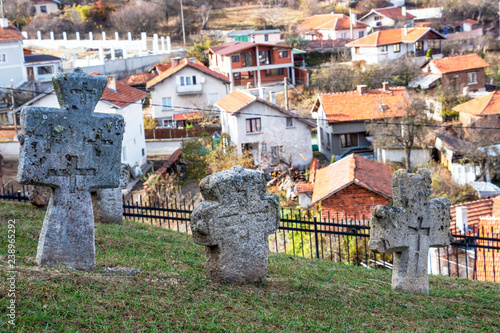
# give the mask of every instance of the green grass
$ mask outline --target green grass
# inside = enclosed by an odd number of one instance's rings
[[[50,269],[39,267],[34,263],[38,238],[44,213],[26,204],[0,202],[0,247],[2,255],[0,270],[3,282],[7,276],[7,218],[16,219],[17,279],[17,325],[14,331],[6,323],[7,290],[5,282],[0,289],[0,331],[37,332],[302,332],[372,332],[379,331],[402,332],[500,332],[500,285],[442,277],[430,277],[430,296],[416,295],[392,291],[390,287],[391,271],[374,270],[323,261],[316,261],[283,255],[270,255],[268,281],[264,283],[243,285],[215,284],[205,277],[203,247],[193,244],[190,236],[134,222],[126,222],[122,225],[100,225],[96,226],[97,268],[94,272],[82,272],[64,268]],[[133,276],[110,275],[102,273],[105,267],[138,267],[142,272]]]

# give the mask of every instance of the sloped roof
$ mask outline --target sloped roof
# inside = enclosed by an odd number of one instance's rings
[[[101,100],[105,101],[118,107],[123,108],[144,98],[149,95],[143,91],[136,89],[118,81],[116,81],[116,92],[109,89],[109,79],[108,82],[108,87],[104,91]],[[90,75],[102,75],[99,73],[93,72],[95,73],[90,73]]]
[[[465,206],[467,209],[467,217],[469,229],[478,225],[481,217],[488,216],[492,216],[493,212],[493,198],[488,198],[469,202],[460,204],[452,205],[450,211],[451,215],[450,228],[451,229],[456,232],[460,232],[456,226],[456,208]]]
[[[323,15],[316,15],[309,17],[300,25],[299,29],[304,31],[309,30],[316,30],[320,29],[325,30],[343,30],[350,29],[350,18],[343,14],[327,14]],[[355,28],[365,28],[369,25],[361,21],[357,20],[357,24],[352,26]]]
[[[171,63],[157,63],[149,70],[150,72],[154,70],[155,69],[157,70],[159,74],[163,73],[164,72],[173,66],[172,65]]]
[[[446,39],[443,35],[431,28],[412,27],[414,28],[408,28],[408,35],[404,35],[405,28],[382,30],[376,32],[368,35],[365,37],[357,39],[345,45],[349,47],[362,46],[377,46],[394,44],[401,43],[413,43],[425,36],[429,37],[432,39]]]
[[[479,22],[471,19],[464,19],[466,20],[462,20],[461,22],[466,23],[473,25],[479,24]]]
[[[205,66],[201,62],[197,60],[192,61],[189,59],[185,58],[181,60],[179,65],[175,67],[170,67],[167,71],[163,72],[149,81],[147,83],[146,88],[148,89],[161,82],[186,67],[190,67],[198,70],[204,73],[214,77],[223,81],[226,83],[230,83],[229,79],[224,75],[220,73],[214,71],[210,69]]]
[[[328,122],[342,122],[363,121],[391,117],[402,117],[405,113],[405,107],[409,102],[408,94],[404,87],[390,87],[387,92],[380,89],[368,90],[366,94],[361,95],[356,91],[336,93],[319,94],[315,108],[319,106],[318,102],[323,106]]]
[[[258,43],[239,41],[233,41],[217,46],[212,47],[207,51],[222,55],[229,55],[235,53],[257,46],[272,46],[277,47],[282,49],[284,48],[293,49],[293,47],[285,45],[278,45],[267,43]]]
[[[310,127],[316,127],[315,123],[299,116],[295,114],[265,100],[260,99],[255,96],[245,92],[238,90],[234,90],[234,91],[215,102],[214,104],[222,110],[230,114],[236,114],[240,112],[246,107],[255,102],[259,102],[267,105],[286,115],[286,116],[295,118]]]
[[[355,184],[388,198],[392,198],[392,172],[390,167],[381,163],[370,160],[356,154],[352,154],[328,166],[317,171],[312,200],[313,204],[317,203],[346,187],[352,184]]]
[[[401,7],[386,7],[388,8],[371,9],[373,10],[362,18],[363,19],[368,16],[372,13],[376,13],[378,14],[394,20],[405,20],[415,18],[415,16],[411,14],[407,11],[405,16],[403,15]]]
[[[152,79],[157,76],[157,74],[151,73],[142,73],[138,74],[135,74],[118,81],[124,84],[132,86],[134,85],[138,85],[145,84]]]
[[[18,29],[9,21],[8,23],[8,27],[4,28],[0,27],[0,41],[20,40],[25,39],[24,37]]]
[[[25,55],[25,63],[44,62],[54,61],[58,61],[63,60],[60,58],[52,55],[44,54],[38,54],[34,55]]]
[[[467,70],[484,68],[489,66],[489,64],[476,54],[465,55],[452,57],[446,57],[439,59],[431,60],[431,63],[443,74],[453,72],[463,71]]]
[[[494,91],[484,96],[476,98],[462,104],[458,105],[453,108],[454,111],[467,113],[469,114],[483,116],[481,115],[500,114],[500,91]]]
[[[249,29],[247,30],[234,30],[228,33],[227,32],[227,36],[243,36],[252,34],[254,35],[261,34],[265,34],[280,33],[282,32],[278,29],[259,30]]]

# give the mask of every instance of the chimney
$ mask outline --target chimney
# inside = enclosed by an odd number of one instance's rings
[[[269,94],[269,102],[276,105],[276,98],[275,91],[270,91]]]
[[[367,92],[367,86],[365,85],[357,85],[357,90],[360,96],[361,95],[366,94]]]
[[[109,77],[108,75],[108,81],[107,88],[112,91],[116,93],[117,91],[116,84],[116,80],[115,76],[110,75]]]
[[[354,13],[352,13],[351,16],[351,23],[354,27],[357,23],[357,15]]]
[[[171,64],[173,69],[174,68],[180,65],[180,63],[182,59],[181,57],[175,57],[171,59]]]
[[[402,6],[401,11],[403,17],[406,17],[406,7],[404,6]]]
[[[8,26],[8,19],[4,18],[2,18],[1,20],[0,18],[1,22],[1,27],[4,28],[8,28],[9,24]]]
[[[460,206],[455,208],[456,210],[456,225],[459,230],[463,233],[469,232],[468,231],[468,214],[467,207],[465,206]]]
[[[407,36],[408,34],[408,26],[406,25],[405,24],[403,30],[404,28],[404,36]]]
[[[259,98],[264,100],[265,98],[265,91],[263,87],[260,87],[258,88]]]
[[[251,35],[251,39],[252,43],[255,43],[255,35]]]
[[[384,92],[388,92],[389,90],[389,83],[387,82],[383,82],[382,85],[382,89]]]

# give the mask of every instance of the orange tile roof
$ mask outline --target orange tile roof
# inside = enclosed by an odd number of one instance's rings
[[[465,206],[467,209],[467,217],[469,229],[478,225],[481,217],[489,216],[493,216],[493,206],[494,198],[488,198],[460,204],[452,205],[450,209],[451,217],[450,224],[450,228],[453,233],[460,233],[460,230],[456,226],[456,208]]]
[[[312,128],[316,127],[315,123],[299,116],[276,105],[245,92],[238,90],[234,90],[234,91],[220,99],[214,103],[217,106],[222,110],[230,114],[234,114],[239,113],[242,109],[251,104],[255,102],[259,102],[267,105],[273,108],[289,117],[292,117],[304,123],[308,126]]]
[[[146,88],[148,89],[161,82],[165,79],[171,76],[186,67],[190,67],[198,70],[212,76],[225,82],[226,83],[230,83],[229,79],[224,75],[216,72],[210,69],[203,65],[204,64],[197,60],[193,62],[186,58],[181,60],[179,65],[175,67],[170,67],[169,69],[147,82]]]
[[[381,163],[373,161],[355,154],[352,154],[324,168],[318,170],[316,174],[316,178],[312,200],[313,205],[321,201],[349,185],[354,183],[369,190],[388,198],[392,198],[392,172],[390,167]]]
[[[388,92],[381,89],[368,90],[366,94],[359,95],[358,91],[339,93],[319,94],[318,99],[322,106],[326,116],[329,122],[341,122],[364,121],[372,119],[376,119],[392,117],[402,117],[405,113],[405,108],[409,102],[408,94],[404,87],[390,87]],[[381,110],[381,105],[384,105],[384,111]]]
[[[454,111],[467,113],[469,114],[482,116],[483,115],[500,114],[500,91],[494,91],[484,96],[476,98],[464,103],[454,107],[453,109]]]
[[[140,90],[136,89],[118,81],[116,83],[116,92],[109,89],[109,79],[108,82],[108,87],[104,91],[101,99],[110,103],[120,108],[123,108],[144,98],[148,95],[148,94]],[[89,75],[101,75],[100,73],[94,72]]]
[[[23,35],[19,31],[11,22],[8,22],[8,26],[9,27],[5,28],[0,27],[0,41],[20,40],[25,39]]]
[[[415,18],[415,16],[407,12],[406,11],[406,16],[402,16],[402,8],[400,7],[386,7],[388,8],[373,9],[373,12],[375,12],[388,18],[395,20],[405,20]]]
[[[476,54],[470,54],[468,55],[459,56],[451,57],[446,57],[441,59],[431,60],[431,63],[443,74],[453,72],[463,71],[467,70],[484,68],[489,66],[489,64]]]
[[[296,184],[296,192],[299,193],[312,193],[314,189],[314,184],[308,183],[304,183],[300,184]]]
[[[136,85],[145,84],[152,79],[157,76],[156,74],[152,73],[142,73],[138,74],[132,75],[119,81],[120,82],[127,85]]]
[[[159,64],[155,64],[151,70],[154,69],[156,69],[160,74],[166,71],[173,66],[172,65],[171,63],[157,63]]]
[[[473,25],[479,24],[479,22],[471,19],[466,19],[461,22],[467,23]]]
[[[326,30],[343,30],[350,29],[350,18],[343,14],[327,14],[323,15],[316,15],[309,17],[300,25],[299,29],[304,31],[321,29]],[[355,28],[365,28],[369,25],[361,21],[357,20],[357,24],[352,27]]]
[[[431,36],[435,35],[436,39],[444,39],[446,38],[433,29],[429,28],[418,27],[416,28],[408,28],[408,32],[406,36],[404,34],[404,28],[396,29],[391,29],[378,31],[367,36],[356,40],[345,45],[349,47],[360,46],[377,46],[394,44],[401,43],[413,43],[417,41],[426,35]]]

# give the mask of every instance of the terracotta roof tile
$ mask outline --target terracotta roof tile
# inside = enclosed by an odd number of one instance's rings
[[[319,202],[349,185],[354,183],[388,198],[392,198],[392,173],[391,168],[387,165],[370,160],[355,154],[353,154],[317,171],[312,200],[313,204]]]
[[[152,79],[157,76],[156,74],[152,73],[142,73],[138,74],[132,75],[119,81],[120,82],[124,84],[132,86],[135,85],[145,84]]]
[[[0,41],[20,40],[25,39],[23,35],[19,31],[11,22],[8,22],[8,28],[4,28],[0,27]]]
[[[441,59],[431,60],[431,62],[442,74],[453,72],[463,71],[467,70],[484,68],[489,66],[489,64],[476,54],[470,54],[468,55],[459,56],[453,57],[446,57]]]
[[[109,79],[108,82],[108,87],[104,91],[101,99],[119,107],[119,108],[123,108],[144,98],[148,95],[148,94],[140,90],[136,89],[118,81],[116,83],[116,92],[109,89]],[[95,72],[89,74],[93,75],[102,75]]]
[[[432,37],[431,39],[444,39],[446,38],[438,33],[438,32],[431,28],[408,28],[408,31],[407,35],[404,35],[404,28],[398,29],[391,29],[378,31],[367,36],[356,40],[345,45],[349,47],[362,46],[377,46],[394,44],[401,43],[413,43],[417,41],[421,38],[425,36]]]
[[[460,233],[460,230],[456,226],[456,207],[467,207],[467,216],[468,224],[469,228],[476,227],[479,223],[481,217],[488,216],[492,216],[493,212],[493,206],[494,198],[490,198],[454,205],[451,206],[450,213],[451,213],[450,228],[453,233]]]
[[[464,103],[457,106],[452,109],[458,112],[462,112],[474,115],[483,115],[500,114],[500,91],[494,91],[484,96],[476,98]]]
[[[179,65],[175,67],[170,67],[169,69],[147,82],[146,88],[148,89],[161,82],[165,79],[171,76],[186,67],[190,67],[198,70],[221,80],[227,83],[230,83],[229,79],[224,75],[220,73],[214,71],[210,69],[203,65],[200,61],[196,60],[194,63],[188,59],[185,58],[181,60]]]
[[[350,18],[343,14],[328,14],[324,15],[315,15],[307,18],[301,25],[299,29],[304,31],[321,29],[326,30],[343,30],[350,29]],[[368,24],[358,20],[356,25],[353,26],[353,28],[364,28],[368,27]]]
[[[466,19],[461,22],[466,23],[473,25],[479,24],[479,22],[471,19]]]
[[[299,193],[312,193],[314,188],[314,184],[307,183],[305,184],[296,184],[296,192]]]
[[[404,108],[409,102],[407,91],[404,87],[390,87],[388,92],[381,90],[383,89],[368,90],[366,94],[361,95],[356,91],[341,93],[319,94],[318,98],[322,105],[329,122],[365,121],[372,119],[377,119],[391,117],[399,117],[405,114]],[[384,111],[380,110],[383,106]]]
[[[407,12],[406,11],[406,16],[402,16],[402,8],[400,7],[389,7],[387,8],[373,9],[373,11],[384,16],[394,20],[405,20],[415,18],[415,16]]]

